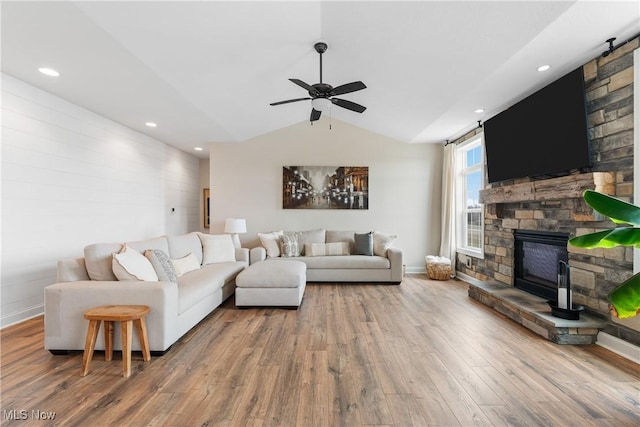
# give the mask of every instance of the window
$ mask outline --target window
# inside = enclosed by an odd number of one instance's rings
[[[458,176],[456,189],[457,197],[457,204],[458,226],[456,231],[458,251],[471,256],[483,258],[484,236],[483,206],[479,203],[479,192],[484,186],[484,161],[482,135],[478,135],[467,142],[460,145],[457,149]]]

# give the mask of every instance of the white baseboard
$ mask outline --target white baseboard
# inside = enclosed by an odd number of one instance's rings
[[[633,345],[633,344],[603,332],[598,333],[596,344],[601,346],[623,357],[636,363],[640,364],[640,347]]]
[[[411,267],[407,266],[406,268],[405,266],[405,273],[408,274],[422,274],[426,273],[426,268],[424,267]]]
[[[30,307],[21,311],[8,314],[0,317],[0,329],[2,329],[41,315],[44,313],[44,304],[38,304],[38,305]]]

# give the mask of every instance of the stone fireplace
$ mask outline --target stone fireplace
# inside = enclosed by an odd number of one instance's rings
[[[484,204],[484,259],[457,256],[455,265],[458,272],[482,283],[496,283],[515,292],[516,260],[514,230],[529,230],[567,234],[571,237],[611,227],[611,223],[596,215],[582,198],[583,190],[589,188],[633,202],[634,172],[634,82],[634,66],[633,51],[640,47],[640,39],[635,39],[614,53],[605,57],[598,57],[583,65],[593,165],[591,172],[559,177],[524,178],[486,185],[480,196]],[[640,321],[633,322],[610,318],[607,296],[609,292],[633,274],[633,249],[626,247],[586,250],[567,245],[574,304],[584,305],[587,311],[605,320],[607,324],[604,331],[611,335],[636,345],[640,345]],[[475,129],[452,142],[459,143],[473,137],[483,129]]]
[[[495,281],[513,286],[515,282],[515,243],[514,232],[540,232],[548,235],[560,233],[569,237],[593,231],[599,228],[607,228],[610,224],[597,216],[582,198],[583,191],[588,188],[607,194],[615,193],[615,174],[606,172],[592,172],[561,177],[499,186],[482,190],[480,197],[485,206],[485,230],[484,259],[474,259],[470,267],[457,263],[457,270],[483,281]],[[600,250],[590,251],[565,245],[568,251],[568,259],[572,267],[572,281],[574,292],[574,302],[604,313],[609,309],[601,304],[601,300],[618,281],[608,285],[603,282],[609,278],[613,278],[617,271],[628,270],[629,276],[632,265],[632,252],[630,248],[618,248],[606,251]]]
[[[633,267],[633,248],[620,247],[609,249],[585,250],[566,244],[569,237],[611,227],[609,220],[598,216],[582,197],[584,190],[588,188],[607,194],[615,193],[616,174],[607,172],[589,172],[555,178],[517,183],[481,190],[480,199],[485,206],[484,239],[484,259],[473,258],[470,264],[456,260],[456,270],[480,282],[507,285],[513,288],[530,287],[525,291],[540,296],[545,300],[555,300],[557,296],[557,263],[560,259],[568,261],[571,267],[571,285],[574,304],[584,306],[588,314],[598,316],[604,320],[609,317],[607,295],[612,289],[631,275]],[[624,333],[630,342],[640,342],[640,336],[633,331],[619,328],[617,324],[611,322],[603,330],[619,335]],[[573,343],[591,343],[597,329],[576,338],[569,335],[553,338],[556,342]],[[544,253],[533,246],[547,239],[543,246],[557,246]],[[517,252],[524,247],[532,259],[519,260]],[[514,316],[521,319],[526,315],[519,310]],[[542,259],[549,264],[544,268],[538,268]],[[527,283],[523,284],[519,276],[523,276]],[[485,295],[475,299],[483,300]]]
[[[568,262],[567,242],[569,237],[568,233],[557,233],[532,230],[514,230],[514,287],[549,300],[557,300],[557,287],[558,265],[560,261]]]

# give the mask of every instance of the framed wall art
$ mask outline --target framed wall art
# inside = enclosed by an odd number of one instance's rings
[[[336,209],[367,210],[369,202],[369,166],[283,166],[282,199],[283,209]]]
[[[203,217],[204,225],[203,223],[204,228],[210,228],[210,189],[203,189]]]

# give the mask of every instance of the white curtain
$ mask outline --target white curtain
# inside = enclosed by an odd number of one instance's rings
[[[456,148],[455,144],[449,144],[444,147],[442,190],[441,232],[441,241],[439,255],[450,259],[452,263],[452,268],[455,274],[456,238],[455,234],[456,228],[455,184],[456,166]]]

